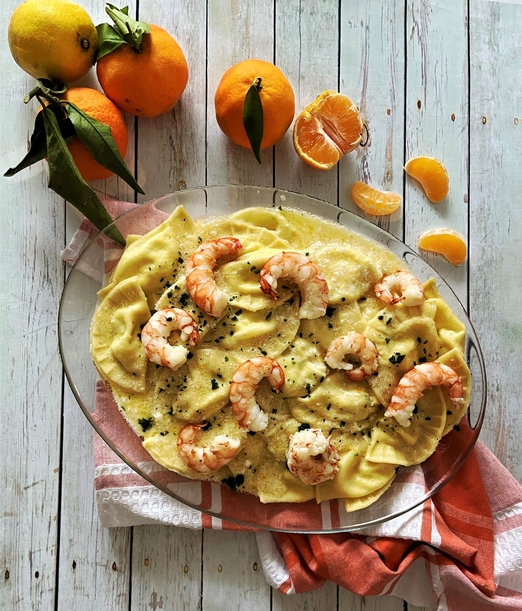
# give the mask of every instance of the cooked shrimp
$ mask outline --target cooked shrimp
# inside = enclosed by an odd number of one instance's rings
[[[292,437],[287,454],[287,464],[291,472],[296,476],[300,478],[303,483],[310,485],[315,485],[334,478],[339,470],[338,462],[340,457],[337,451],[330,442],[330,437],[326,438],[320,429],[310,428],[296,432]]]
[[[377,369],[378,350],[374,343],[358,332],[353,331],[344,336],[338,337],[332,341],[325,355],[324,360],[329,367],[333,369],[340,369],[345,370],[349,378],[356,381],[361,380],[373,374]],[[361,364],[355,368],[353,363],[343,360],[346,355],[354,356]]]
[[[385,417],[394,417],[396,421],[404,427],[409,426],[412,413],[416,403],[425,391],[435,386],[444,386],[448,389],[449,397],[456,408],[463,400],[463,383],[457,372],[450,367],[438,362],[428,362],[417,365],[403,376],[395,390],[385,413]]]
[[[285,278],[297,284],[301,293],[301,305],[299,313],[300,318],[314,319],[324,315],[328,304],[328,285],[320,267],[311,261],[307,256],[294,252],[281,252],[268,259],[263,266],[260,273],[260,280],[261,290],[275,300],[276,296],[277,282],[278,278]]]
[[[188,349],[181,345],[172,345],[167,341],[173,331],[180,331],[180,341],[195,346],[199,341],[199,335],[197,324],[190,314],[183,310],[175,308],[167,308],[158,311],[151,317],[142,330],[141,335],[141,340],[148,358],[152,362],[174,370],[179,369],[187,360]]]
[[[424,300],[424,292],[422,284],[417,278],[410,273],[405,271],[398,271],[398,272],[385,276],[375,285],[374,290],[376,296],[388,304],[393,305],[401,302],[406,306],[414,306],[421,305]]]
[[[195,445],[195,439],[199,430],[205,426],[205,422],[196,424],[187,424],[180,432],[177,443],[177,447],[180,455],[184,462],[192,469],[201,473],[207,473],[219,469],[227,464],[237,453],[241,445],[241,440],[232,438],[225,435],[217,435],[208,446],[199,446]]]
[[[238,239],[233,237],[224,237],[203,242],[189,259],[186,266],[186,282],[188,291],[200,309],[211,316],[219,318],[223,312],[228,302],[228,297],[215,283],[214,270],[217,264],[217,259],[223,256],[235,254],[243,247]]]
[[[255,394],[257,386],[262,379],[266,377],[277,393],[285,381],[283,369],[276,361],[268,357],[260,356],[246,361],[239,366],[232,378],[230,389],[231,408],[242,430],[262,431],[266,428],[268,421],[268,415],[261,410],[255,399]]]

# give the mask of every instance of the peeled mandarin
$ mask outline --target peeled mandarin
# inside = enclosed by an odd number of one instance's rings
[[[400,207],[403,198],[398,194],[392,192],[379,190],[368,185],[360,181],[356,181],[352,187],[351,191],[352,197],[357,206],[370,215],[382,216],[391,214]]]
[[[426,231],[418,238],[418,245],[421,249],[443,255],[449,262],[456,266],[462,265],[467,256],[467,248],[466,243],[462,235],[452,229],[446,228],[439,228]]]
[[[294,124],[293,135],[294,148],[301,159],[312,167],[323,170],[327,170],[333,167],[345,155],[359,146],[364,132],[364,124],[356,106],[347,96],[333,91],[326,90],[321,94],[297,116]]]
[[[404,167],[406,173],[419,182],[423,188],[428,199],[433,203],[438,203],[444,199],[447,195],[449,190],[449,179],[447,171],[441,161],[433,157],[423,156],[419,156],[410,159]]]

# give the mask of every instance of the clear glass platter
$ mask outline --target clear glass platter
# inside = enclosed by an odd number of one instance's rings
[[[405,495],[401,483],[397,480],[372,506],[352,512],[339,512],[334,519],[324,520],[325,508],[319,507],[314,501],[298,504],[277,503],[264,505],[249,494],[249,505],[256,509],[247,518],[241,508],[246,494],[225,488],[226,501],[217,509],[194,495],[192,486],[170,485],[162,467],[148,468],[142,460],[144,450],[137,436],[134,444],[122,441],[123,437],[95,413],[95,391],[99,379],[89,352],[89,328],[97,303],[97,293],[103,284],[106,247],[117,248],[116,244],[102,235],[87,245],[70,272],[61,297],[59,312],[59,345],[66,376],[82,412],[106,444],[132,469],[150,483],[171,497],[191,507],[229,522],[254,528],[291,532],[334,532],[353,531],[370,527],[402,515],[418,506],[433,495],[453,477],[465,461],[477,440],[484,417],[486,401],[486,373],[479,342],[472,325],[461,303],[443,278],[421,257],[402,242],[369,221],[343,209],[312,197],[273,188],[225,185],[196,188],[169,194],[139,206],[118,218],[114,223],[123,235],[148,233],[159,221],[158,211],[170,213],[181,204],[193,218],[226,214],[245,208],[256,206],[293,208],[309,212],[344,226],[385,246],[403,260],[421,281],[434,278],[441,295],[466,327],[465,356],[472,375],[472,389],[465,436],[453,431],[443,437],[435,453],[421,465],[425,485],[410,487]],[[400,472],[407,472],[415,467],[401,467]],[[317,514],[321,523],[313,519]]]

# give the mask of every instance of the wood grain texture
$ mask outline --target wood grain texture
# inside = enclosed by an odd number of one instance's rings
[[[337,62],[332,60],[338,56],[339,37],[338,20],[338,3],[331,0],[324,0],[317,6],[313,3],[304,3],[299,0],[276,3],[275,56],[275,60],[294,88],[296,103],[296,115],[312,102],[325,89],[338,90],[338,69]],[[276,147],[276,163],[275,186],[306,194],[337,204],[338,175],[337,168],[327,171],[321,171],[307,166],[296,154],[292,143],[292,126],[283,139]]]
[[[401,208],[390,216],[381,217],[368,216],[355,205],[351,196],[351,188],[354,182],[359,180],[379,189],[403,194],[404,119],[405,89],[404,84],[406,65],[404,57],[404,24],[405,14],[404,3],[396,1],[383,4],[374,2],[365,3],[341,2],[340,91],[351,99],[359,108],[368,129],[368,143],[343,158],[340,163],[339,200],[340,206],[367,218],[402,239],[403,235],[403,212]]]
[[[233,534],[231,532],[206,530],[203,537],[203,556],[202,611],[218,611],[225,609],[232,611],[242,611],[246,609],[258,609],[262,611],[270,609],[270,589],[265,580],[261,566],[254,534],[242,532]]]
[[[428,228],[448,227],[468,238],[468,96],[467,3],[449,0],[435,3],[409,3],[406,18],[407,63],[405,128],[406,134],[405,161],[415,156],[426,155],[440,159],[447,168],[450,179],[450,191],[446,199],[436,205],[428,200],[419,184],[408,176],[406,180],[406,217],[405,242],[418,252],[417,241],[420,234]],[[450,285],[464,304],[467,299],[467,265],[456,267],[447,262],[442,256],[424,253],[423,257],[438,271]]]
[[[63,285],[63,275],[56,236],[63,236],[64,215],[60,198],[46,192],[47,170],[44,161],[11,178],[0,178],[2,192],[3,234],[1,245],[0,337],[2,342],[1,393],[2,419],[9,431],[4,437],[5,450],[1,461],[0,480],[3,492],[0,515],[0,558],[3,580],[0,596],[0,609],[53,609],[56,583],[58,508],[60,485],[61,400],[62,376],[57,340],[57,323],[58,301]],[[21,100],[34,83],[13,63],[4,34],[0,39],[3,85],[0,97],[2,124],[0,139],[2,173],[19,162],[26,153],[36,110],[34,104],[24,105]],[[7,24],[17,1],[8,1],[0,8],[2,25]]]
[[[156,525],[133,527],[132,581],[130,609],[175,609],[181,611],[191,611],[200,608],[199,601],[201,594],[201,532],[187,529]]]
[[[177,38],[187,57],[191,77],[181,101],[172,112],[151,120],[126,116],[130,137],[126,161],[146,190],[141,202],[167,192],[205,184],[240,183],[276,186],[314,195],[362,215],[349,196],[350,185],[356,180],[405,194],[404,210],[390,218],[370,219],[414,246],[423,229],[444,224],[463,233],[469,241],[469,261],[456,269],[437,256],[425,257],[447,280],[467,306],[485,354],[489,378],[489,406],[481,438],[521,482],[522,423],[518,385],[522,372],[522,328],[518,314],[522,275],[516,264],[522,236],[520,157],[522,153],[522,99],[520,29],[522,5],[478,0],[399,2],[303,0],[181,0],[175,3],[152,0],[131,0],[130,13],[163,26]],[[0,341],[4,351],[0,376],[2,415],[10,430],[0,474],[4,494],[0,513],[1,609],[74,611],[168,609],[289,611],[429,611],[392,597],[360,597],[330,583],[312,592],[287,597],[267,586],[252,533],[189,530],[162,526],[104,529],[99,526],[93,487],[92,431],[64,382],[57,344],[57,310],[65,275],[59,253],[79,224],[79,214],[47,188],[47,164],[41,162],[12,178],[1,178],[5,230],[1,245]],[[249,151],[229,142],[215,120],[214,95],[221,76],[233,64],[250,56],[272,61],[282,69],[295,89],[297,113],[325,89],[338,90],[352,98],[368,123],[370,143],[347,156],[329,173],[310,169],[295,155],[290,130],[276,147],[263,151],[260,166]],[[12,61],[4,34],[0,41],[2,83],[0,149],[3,171],[18,162],[26,152],[36,105],[23,105],[22,97],[35,84]],[[424,153],[441,157],[450,171],[451,193],[443,204],[431,205],[401,167],[409,156]],[[92,184],[97,191],[132,201],[139,199],[123,181],[114,177]],[[79,0],[97,23],[108,20],[102,2]],[[2,32],[20,0],[6,0],[0,8]],[[94,70],[76,84],[98,87]]]
[[[514,67],[522,64],[522,50],[518,42],[518,25],[522,19],[522,5],[473,1],[470,8],[471,95],[470,118],[470,229],[470,312],[485,354],[489,382],[488,405],[485,423],[481,437],[513,474],[522,482],[522,462],[520,458],[522,443],[522,417],[519,386],[522,372],[522,325],[518,315],[522,274],[518,265],[520,244],[522,240],[522,220],[519,203],[522,186],[520,163],[522,148],[522,126],[518,123],[522,115],[522,82],[515,76]]]

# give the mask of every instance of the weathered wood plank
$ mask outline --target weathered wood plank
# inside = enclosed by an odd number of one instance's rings
[[[181,611],[193,611],[200,609],[201,581],[201,532],[169,526],[149,525],[134,527],[132,563],[132,599],[130,609],[175,609]]]
[[[405,129],[406,133],[405,161],[417,155],[426,155],[438,158],[446,165],[450,179],[450,191],[446,199],[438,204],[430,203],[418,183],[409,177],[406,181],[406,220],[405,241],[417,251],[417,239],[425,229],[448,227],[459,232],[467,239],[468,235],[468,135],[467,2],[448,1],[433,3],[409,3],[406,26],[407,56]],[[424,253],[424,257],[446,279],[464,304],[467,298],[467,265],[456,267],[447,262],[442,256]]]
[[[403,600],[393,596],[374,596],[360,597],[341,588],[339,590],[339,611],[345,610],[348,611],[404,611],[406,603]],[[409,605],[407,610],[410,610]]]
[[[399,237],[403,237],[403,210],[399,210],[389,216],[379,217],[367,215],[356,206],[351,196],[351,188],[354,182],[359,180],[379,189],[403,194],[404,174],[402,169],[404,152],[404,110],[405,98],[404,83],[405,73],[404,42],[404,28],[405,10],[404,3],[397,1],[386,3],[356,3],[345,1],[341,3],[340,91],[349,97],[359,108],[368,129],[368,143],[343,158],[340,163],[339,202],[341,206],[366,218]]]
[[[519,203],[522,181],[520,170],[522,147],[521,129],[522,109],[522,81],[514,76],[517,67],[522,64],[522,50],[519,43],[519,25],[522,19],[522,5],[474,1],[470,5],[471,96],[470,119],[470,233],[472,237],[470,253],[470,315],[476,327],[485,356],[489,381],[488,404],[485,423],[481,437],[518,480],[522,482],[522,463],[519,456],[522,443],[522,420],[519,385],[522,369],[522,326],[518,315],[522,274],[517,263],[522,239],[522,220]]]
[[[59,499],[62,373],[57,344],[57,312],[63,281],[59,252],[63,234],[64,216],[62,200],[47,189],[47,170],[45,162],[40,162],[11,178],[1,178],[3,223],[0,281],[3,288],[0,300],[0,335],[3,359],[0,376],[2,415],[8,429],[0,472],[0,480],[3,492],[0,517],[0,553],[3,581],[0,591],[0,607],[12,610],[54,608]],[[4,35],[0,38],[1,71],[3,84],[0,100],[3,120],[0,141],[2,174],[21,160],[26,153],[36,110],[35,102],[24,105],[22,99],[35,83],[15,63],[8,50],[6,31],[10,17],[18,2],[12,0],[2,3],[0,14]]]
[[[233,533],[229,531],[219,531],[205,530],[203,537],[203,570],[202,611],[212,611],[220,609],[229,609],[233,611],[241,611],[245,609],[254,609],[261,611],[268,611],[270,607],[270,589],[265,580],[261,566],[254,534],[245,532]]]
[[[339,39],[338,16],[338,2],[327,0],[317,3],[303,3],[296,0],[276,3],[275,60],[294,88],[297,115],[321,93],[327,89],[337,91],[339,75],[337,63]],[[319,198],[337,204],[338,175],[337,168],[324,171],[309,167],[296,154],[292,140],[292,125],[283,139],[275,148],[275,176],[276,186]]]
[[[273,591],[272,602],[272,611],[315,611],[332,610],[337,609],[337,587],[331,582],[327,582],[319,589],[299,594],[289,595],[285,595],[275,590]],[[354,611],[358,607],[353,607]]]

